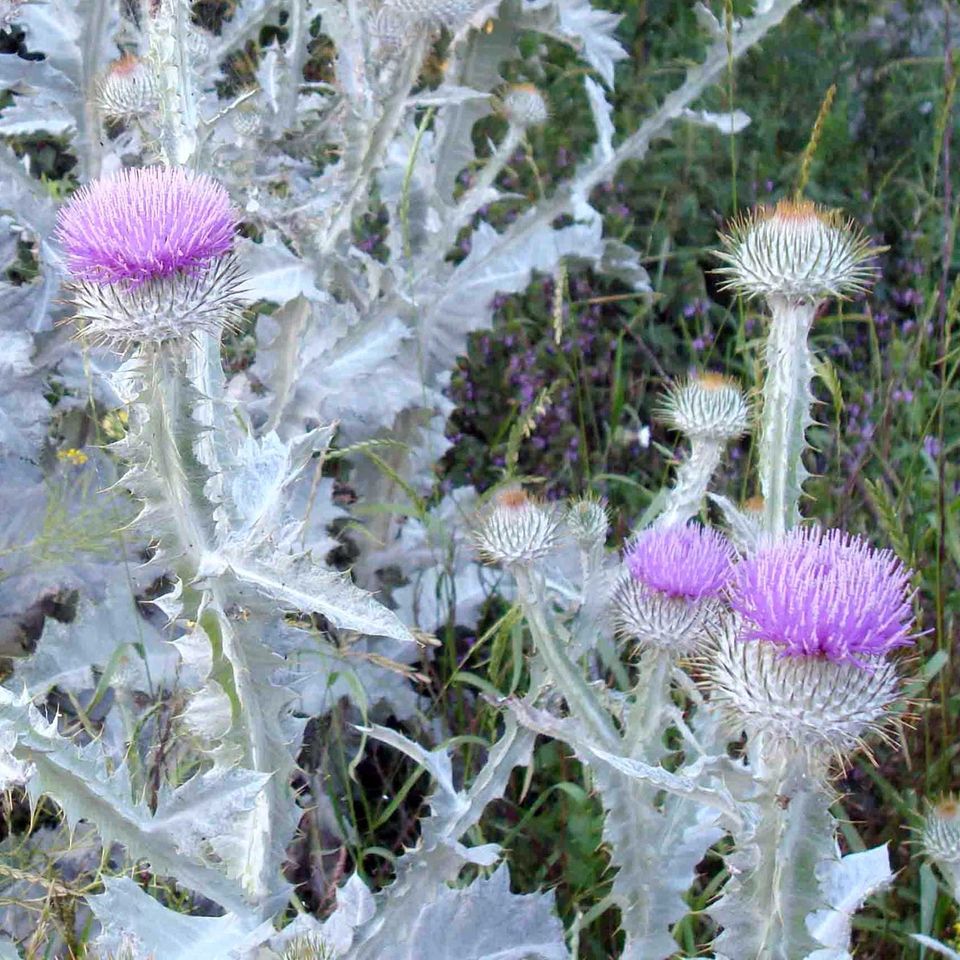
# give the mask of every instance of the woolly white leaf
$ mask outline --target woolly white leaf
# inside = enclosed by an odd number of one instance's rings
[[[199,956],[221,960],[245,960],[251,950],[267,940],[274,932],[272,921],[259,922],[253,911],[240,914],[229,913],[220,917],[193,917],[164,907],[127,877],[104,879],[104,893],[87,898],[103,930],[96,944],[101,951],[118,950],[130,943],[131,938],[155,960],[196,960]]]
[[[845,953],[850,945],[852,915],[861,907],[867,898],[890,883],[892,879],[888,849],[885,844],[874,848],[848,854],[837,860],[828,860],[821,865],[817,872],[823,895],[829,909],[817,910],[807,917],[807,925],[816,940],[826,946]],[[822,959],[819,951],[812,955],[818,960],[826,960],[826,950]]]
[[[582,48],[584,58],[594,67],[609,87],[614,86],[614,64],[627,57],[627,53],[613,34],[622,17],[593,7],[589,0],[558,0],[557,5],[560,33]]]
[[[747,127],[751,123],[751,119],[744,111],[737,109],[732,112],[716,113],[706,110],[693,110],[688,108],[683,111],[683,118],[690,122],[715,129],[724,134],[737,134]]]
[[[270,301],[281,305],[301,295],[311,298],[319,297],[320,293],[316,286],[314,274],[309,265],[299,258],[284,245],[276,231],[267,231],[260,244],[248,239],[242,239],[237,242],[237,255],[246,275],[244,289],[247,296],[254,300]]]
[[[108,583],[105,596],[96,602],[83,598],[71,623],[47,620],[35,654],[16,668],[16,681],[24,684],[32,697],[43,696],[54,686],[75,692],[94,687],[98,681],[93,672],[96,667],[102,671],[109,663],[113,683],[131,690],[148,691],[151,683],[158,686],[172,681],[178,659],[175,649],[164,641],[156,627],[141,615],[131,594],[129,580],[117,578]]]
[[[510,893],[509,870],[502,864],[489,879],[479,879],[464,890],[442,889],[434,901],[420,910],[402,936],[384,947],[379,960],[420,960],[427,955],[433,960],[529,960],[533,957],[543,960],[570,960],[563,936],[563,928],[553,911],[553,896],[545,894],[518,895]]]

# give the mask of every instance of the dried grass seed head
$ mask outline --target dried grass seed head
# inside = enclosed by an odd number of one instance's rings
[[[492,502],[481,512],[473,537],[478,551],[484,560],[491,563],[518,564],[529,564],[541,559],[553,550],[558,543],[562,517],[555,507],[543,504],[531,498],[521,488],[509,488],[498,493]]]
[[[658,415],[665,424],[691,438],[701,438],[727,442],[738,438],[746,432],[749,424],[749,407],[739,383],[736,379],[717,373],[705,372],[694,374],[671,385],[659,405]]]
[[[872,262],[879,250],[857,225],[836,211],[825,209],[809,201],[782,200],[774,207],[762,207],[733,221],[721,239],[724,249],[717,254],[727,264],[716,271],[725,278],[722,289],[731,289],[748,297],[782,298],[796,303],[816,303],[828,297],[842,298],[866,290],[876,277]]]

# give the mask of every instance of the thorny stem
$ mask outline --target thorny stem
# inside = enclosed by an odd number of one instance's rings
[[[571,715],[583,721],[593,735],[599,739],[607,749],[616,750],[621,740],[612,721],[579,671],[566,654],[540,598],[547,594],[540,577],[518,564],[513,571],[517,583],[518,597],[538,651],[548,670],[551,678],[565,698]]]
[[[766,373],[763,390],[763,405],[758,468],[764,500],[764,524],[768,533],[778,538],[797,523],[802,485],[807,475],[802,458],[806,443],[806,430],[812,422],[810,408],[813,398],[810,385],[814,374],[808,339],[817,305],[792,303],[782,298],[771,298],[772,319],[766,346]]]
[[[671,677],[673,671],[672,658],[666,650],[650,650],[641,660],[639,677],[634,688],[634,703],[625,725],[624,744],[628,756],[651,763],[658,763],[664,751],[661,740],[664,720],[669,714]]]
[[[710,481],[720,462],[724,446],[722,442],[710,437],[691,437],[691,453],[678,467],[673,485],[667,494],[666,506],[655,522],[656,526],[663,527],[685,522],[698,514]]]

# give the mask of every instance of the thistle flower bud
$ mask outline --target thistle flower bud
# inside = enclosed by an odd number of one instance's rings
[[[960,891],[960,803],[955,796],[945,796],[938,802],[929,806],[920,835],[920,842],[925,854],[936,863],[951,879],[956,890]]]
[[[502,491],[482,514],[473,537],[479,553],[487,562],[501,562],[505,564],[529,564],[547,555],[557,545],[560,525],[560,519],[556,510],[532,499],[521,489],[515,488]]]
[[[634,639],[643,647],[661,648],[681,657],[693,651],[724,618],[724,606],[720,597],[732,573],[735,554],[731,545],[716,531],[692,523],[645,529],[636,537],[623,556],[627,573],[620,578],[613,595],[615,614],[621,634]]]
[[[97,98],[102,112],[107,121],[124,122],[148,115],[154,111],[158,105],[159,91],[155,75],[139,58],[131,54],[126,54],[110,65],[97,87]]]
[[[81,188],[58,215],[57,237],[65,249],[72,282],[68,285],[77,308],[76,318],[95,341],[123,348],[134,342],[154,342],[194,336],[201,331],[217,331],[232,322],[242,309],[242,274],[231,254],[238,219],[225,190],[212,179],[177,168],[129,169]]]
[[[748,297],[782,298],[793,303],[815,303],[831,296],[839,298],[865,290],[875,277],[870,262],[878,251],[859,227],[836,211],[826,210],[809,201],[782,200],[773,208],[763,207],[732,222],[728,234],[720,236],[726,250],[717,255],[728,264],[716,271],[727,278],[722,289],[732,289]]]
[[[445,26],[453,30],[461,26],[484,4],[485,0],[385,0],[383,9],[396,11],[404,16],[408,22],[431,28]]]
[[[672,385],[661,402],[658,413],[661,420],[670,427],[680,431],[690,438],[714,439],[725,443],[742,436],[747,430],[749,419],[749,408],[739,384],[735,379],[721,374],[707,372],[691,375],[686,379]]]
[[[567,528],[582,550],[589,550],[605,542],[609,525],[609,519],[605,499],[586,496],[573,501],[567,507],[564,517]]]
[[[499,112],[512,124],[518,127],[525,128],[543,124],[549,119],[550,113],[548,104],[542,93],[533,84],[521,83],[509,86],[500,96],[497,104]]]

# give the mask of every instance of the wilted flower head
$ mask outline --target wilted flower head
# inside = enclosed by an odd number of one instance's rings
[[[474,533],[474,539],[480,555],[489,562],[501,562],[507,564],[528,564],[544,557],[556,546],[560,527],[560,517],[554,508],[535,501],[518,487],[501,491],[482,513]]]
[[[137,56],[126,54],[111,64],[97,87],[97,97],[102,113],[108,120],[125,121],[145,116],[152,112],[158,105],[158,85],[154,73]]]
[[[720,236],[726,250],[717,255],[728,264],[717,271],[726,277],[724,289],[733,289],[746,296],[780,297],[793,302],[817,302],[829,296],[840,297],[865,290],[875,277],[870,262],[878,251],[863,232],[851,220],[844,220],[839,212],[824,209],[809,201],[781,200],[774,208],[763,207],[732,222],[728,234]]]
[[[894,648],[912,644],[909,574],[890,550],[875,550],[866,541],[837,530],[824,532],[816,528],[792,530],[781,542],[765,546],[736,566],[730,592],[730,603],[744,620],[743,639],[777,645],[780,653],[792,657],[813,657],[867,667]]]
[[[856,748],[867,733],[881,729],[891,704],[897,700],[901,688],[894,663],[879,658],[869,671],[849,662],[836,662],[827,658],[785,657],[771,643],[743,643],[742,626],[733,618],[713,639],[713,644],[703,658],[705,682],[712,703],[721,711],[733,733],[746,730],[751,740],[761,737],[778,750],[787,748],[811,757],[840,756]]]
[[[549,118],[549,109],[546,99],[537,87],[529,83],[521,83],[508,86],[501,94],[498,105],[500,111],[511,124],[524,128],[545,123]]]
[[[94,338],[113,345],[188,337],[202,330],[217,330],[230,322],[240,309],[242,294],[241,272],[231,254],[238,219],[225,190],[211,178],[178,168],[155,167],[127,170],[81,188],[59,213],[57,235],[66,252],[78,318]]]
[[[721,374],[706,372],[693,375],[672,385],[668,390],[660,405],[659,416],[669,426],[692,438],[710,438],[725,442],[738,438],[746,432],[749,420],[749,408],[740,385],[735,379]]]
[[[724,605],[719,597],[731,575],[735,556],[732,546],[717,531],[694,524],[646,529],[638,535],[625,553],[624,562],[627,572],[617,583],[612,600],[620,633],[636,640],[643,647],[657,647],[681,656],[692,652],[724,617]]]

